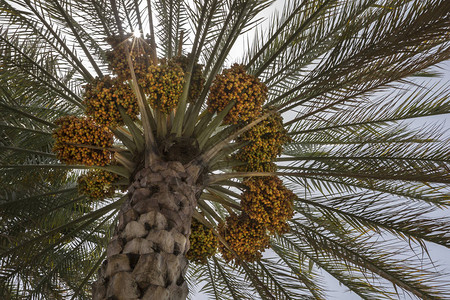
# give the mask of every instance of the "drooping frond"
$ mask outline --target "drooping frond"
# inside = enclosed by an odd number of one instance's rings
[[[383,242],[377,241],[376,243],[369,240],[370,236],[352,236],[345,228],[333,226],[318,214],[317,217],[308,216],[313,222],[294,221],[292,229],[292,238],[287,236],[286,240],[293,244],[297,250],[303,253],[328,272],[329,267],[331,273],[340,269],[343,271],[342,283],[349,279],[348,275],[363,278],[367,276],[374,276],[375,280],[372,284],[363,288],[368,295],[374,296],[377,288],[385,290],[385,294],[391,293],[382,278],[412,294],[422,298],[438,298],[445,295],[444,290],[439,290],[439,286],[443,289],[443,280],[433,270],[433,265],[426,266],[419,264],[414,264],[413,256],[409,257],[391,249],[398,249],[394,240]],[[427,278],[427,282],[434,281],[435,291],[431,290],[418,282],[413,278]],[[364,247],[360,242],[367,243]],[[333,276],[339,280],[339,276]],[[356,287],[355,292],[360,289]],[[408,261],[408,265],[403,263]]]
[[[435,33],[446,31],[448,19],[447,17],[448,5],[445,1],[438,1],[428,8],[424,7],[420,1],[408,1],[399,7],[393,0],[374,6],[374,1],[364,1],[357,5],[352,2],[341,2],[333,6],[330,0],[322,6],[313,8],[325,10],[314,21],[324,23],[331,27],[322,30],[313,23],[308,23],[303,34],[313,38],[316,49],[325,43],[326,49],[318,56],[313,58],[305,65],[293,70],[282,70],[277,84],[271,86],[273,95],[269,105],[283,103],[283,112],[300,105],[328,95],[333,98],[333,102],[340,99],[335,95],[342,90],[346,91],[343,98],[350,93],[362,93],[413,73],[430,65],[448,58],[448,47],[445,36]],[[292,57],[293,62],[298,63],[298,58],[309,57],[295,51],[296,47],[310,47],[311,43],[292,42],[284,46],[287,55],[279,55],[275,57]],[[318,30],[322,35],[337,29],[337,33],[323,39],[315,37],[310,31]],[[426,48],[419,47],[419,41],[427,41]],[[287,66],[286,62],[276,62],[281,66]],[[333,13],[338,10],[342,10],[347,13]],[[334,18],[339,18],[334,24]],[[343,103],[343,99],[336,103]],[[329,41],[335,39],[335,43]],[[302,28],[301,24],[297,28]]]

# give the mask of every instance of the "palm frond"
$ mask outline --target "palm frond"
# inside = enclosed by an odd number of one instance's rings
[[[439,287],[443,288],[444,283],[441,277],[432,271],[434,265],[415,265],[410,258],[406,257],[401,259],[395,259],[401,254],[393,252],[387,249],[397,249],[397,247],[388,248],[389,242],[381,248],[382,243],[378,241],[377,244],[372,244],[370,248],[360,244],[356,238],[351,238],[350,234],[346,232],[345,237],[337,231],[334,235],[331,231],[339,228],[327,226],[326,229],[321,229],[322,224],[316,226],[308,222],[304,223],[294,221],[295,236],[305,244],[310,244],[304,249],[312,248],[316,255],[322,255],[336,258],[343,261],[343,263],[356,266],[356,272],[361,272],[364,274],[368,272],[388,280],[397,286],[421,298],[440,298],[446,295],[444,290],[440,290]],[[427,282],[434,282],[434,290],[428,288],[415,280],[414,278],[427,278]],[[316,221],[323,223],[325,219],[317,216]]]
[[[159,23],[158,30],[156,33],[159,38],[159,44],[162,52],[161,54],[165,57],[170,58],[177,55],[178,50],[186,41],[188,35],[187,20],[187,10],[184,1],[173,1],[159,0],[154,3],[155,10],[157,13]]]

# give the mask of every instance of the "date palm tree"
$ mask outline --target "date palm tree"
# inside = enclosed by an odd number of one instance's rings
[[[362,299],[396,299],[405,294],[420,299],[449,299],[448,277],[427,253],[430,245],[450,247],[450,222],[444,215],[449,205],[449,147],[442,124],[421,122],[422,118],[449,114],[449,84],[439,80],[439,65],[450,57],[450,2],[446,0],[307,0],[290,1],[244,0],[195,0],[189,1],[151,0],[0,0],[0,283],[1,299],[192,299],[196,284],[212,299],[326,299],[326,273]],[[243,52],[233,46],[247,37]]]

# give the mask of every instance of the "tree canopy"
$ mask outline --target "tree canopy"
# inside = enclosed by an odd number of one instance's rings
[[[145,168],[160,160],[168,164],[161,178],[177,172],[184,185],[189,179],[191,166],[200,166],[195,182],[199,187],[192,221],[186,278],[191,293],[198,285],[211,299],[325,299],[327,287],[322,274],[328,274],[363,299],[399,299],[404,293],[417,299],[444,299],[449,298],[448,275],[428,254],[429,245],[450,246],[450,219],[444,216],[449,208],[450,159],[449,142],[443,123],[431,123],[417,127],[425,117],[449,115],[450,109],[448,81],[440,80],[439,66],[450,58],[450,1],[443,0],[321,0],[278,1],[260,0],[196,0],[188,1],[148,0],[0,0],[0,298],[5,299],[91,299],[91,287],[107,254],[106,249],[121,222],[120,212],[137,188],[133,184]],[[237,60],[231,50],[243,37],[247,38]]]

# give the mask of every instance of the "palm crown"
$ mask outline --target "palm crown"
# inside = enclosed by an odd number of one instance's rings
[[[122,298],[183,299],[197,283],[206,283],[202,292],[216,299],[281,299],[326,298],[322,274],[326,272],[363,299],[392,299],[402,291],[416,298],[443,299],[450,295],[443,276],[426,255],[429,243],[450,247],[448,218],[435,218],[431,213],[448,206],[449,153],[442,127],[433,125],[410,130],[404,120],[449,113],[448,86],[437,81],[430,67],[449,58],[450,1],[440,0],[347,0],[285,1],[283,9],[264,22],[260,18],[273,1],[187,1],[93,0],[67,1],[0,0],[0,30],[1,236],[1,298]],[[238,38],[251,30],[253,39],[238,62],[229,61],[230,51]]]

